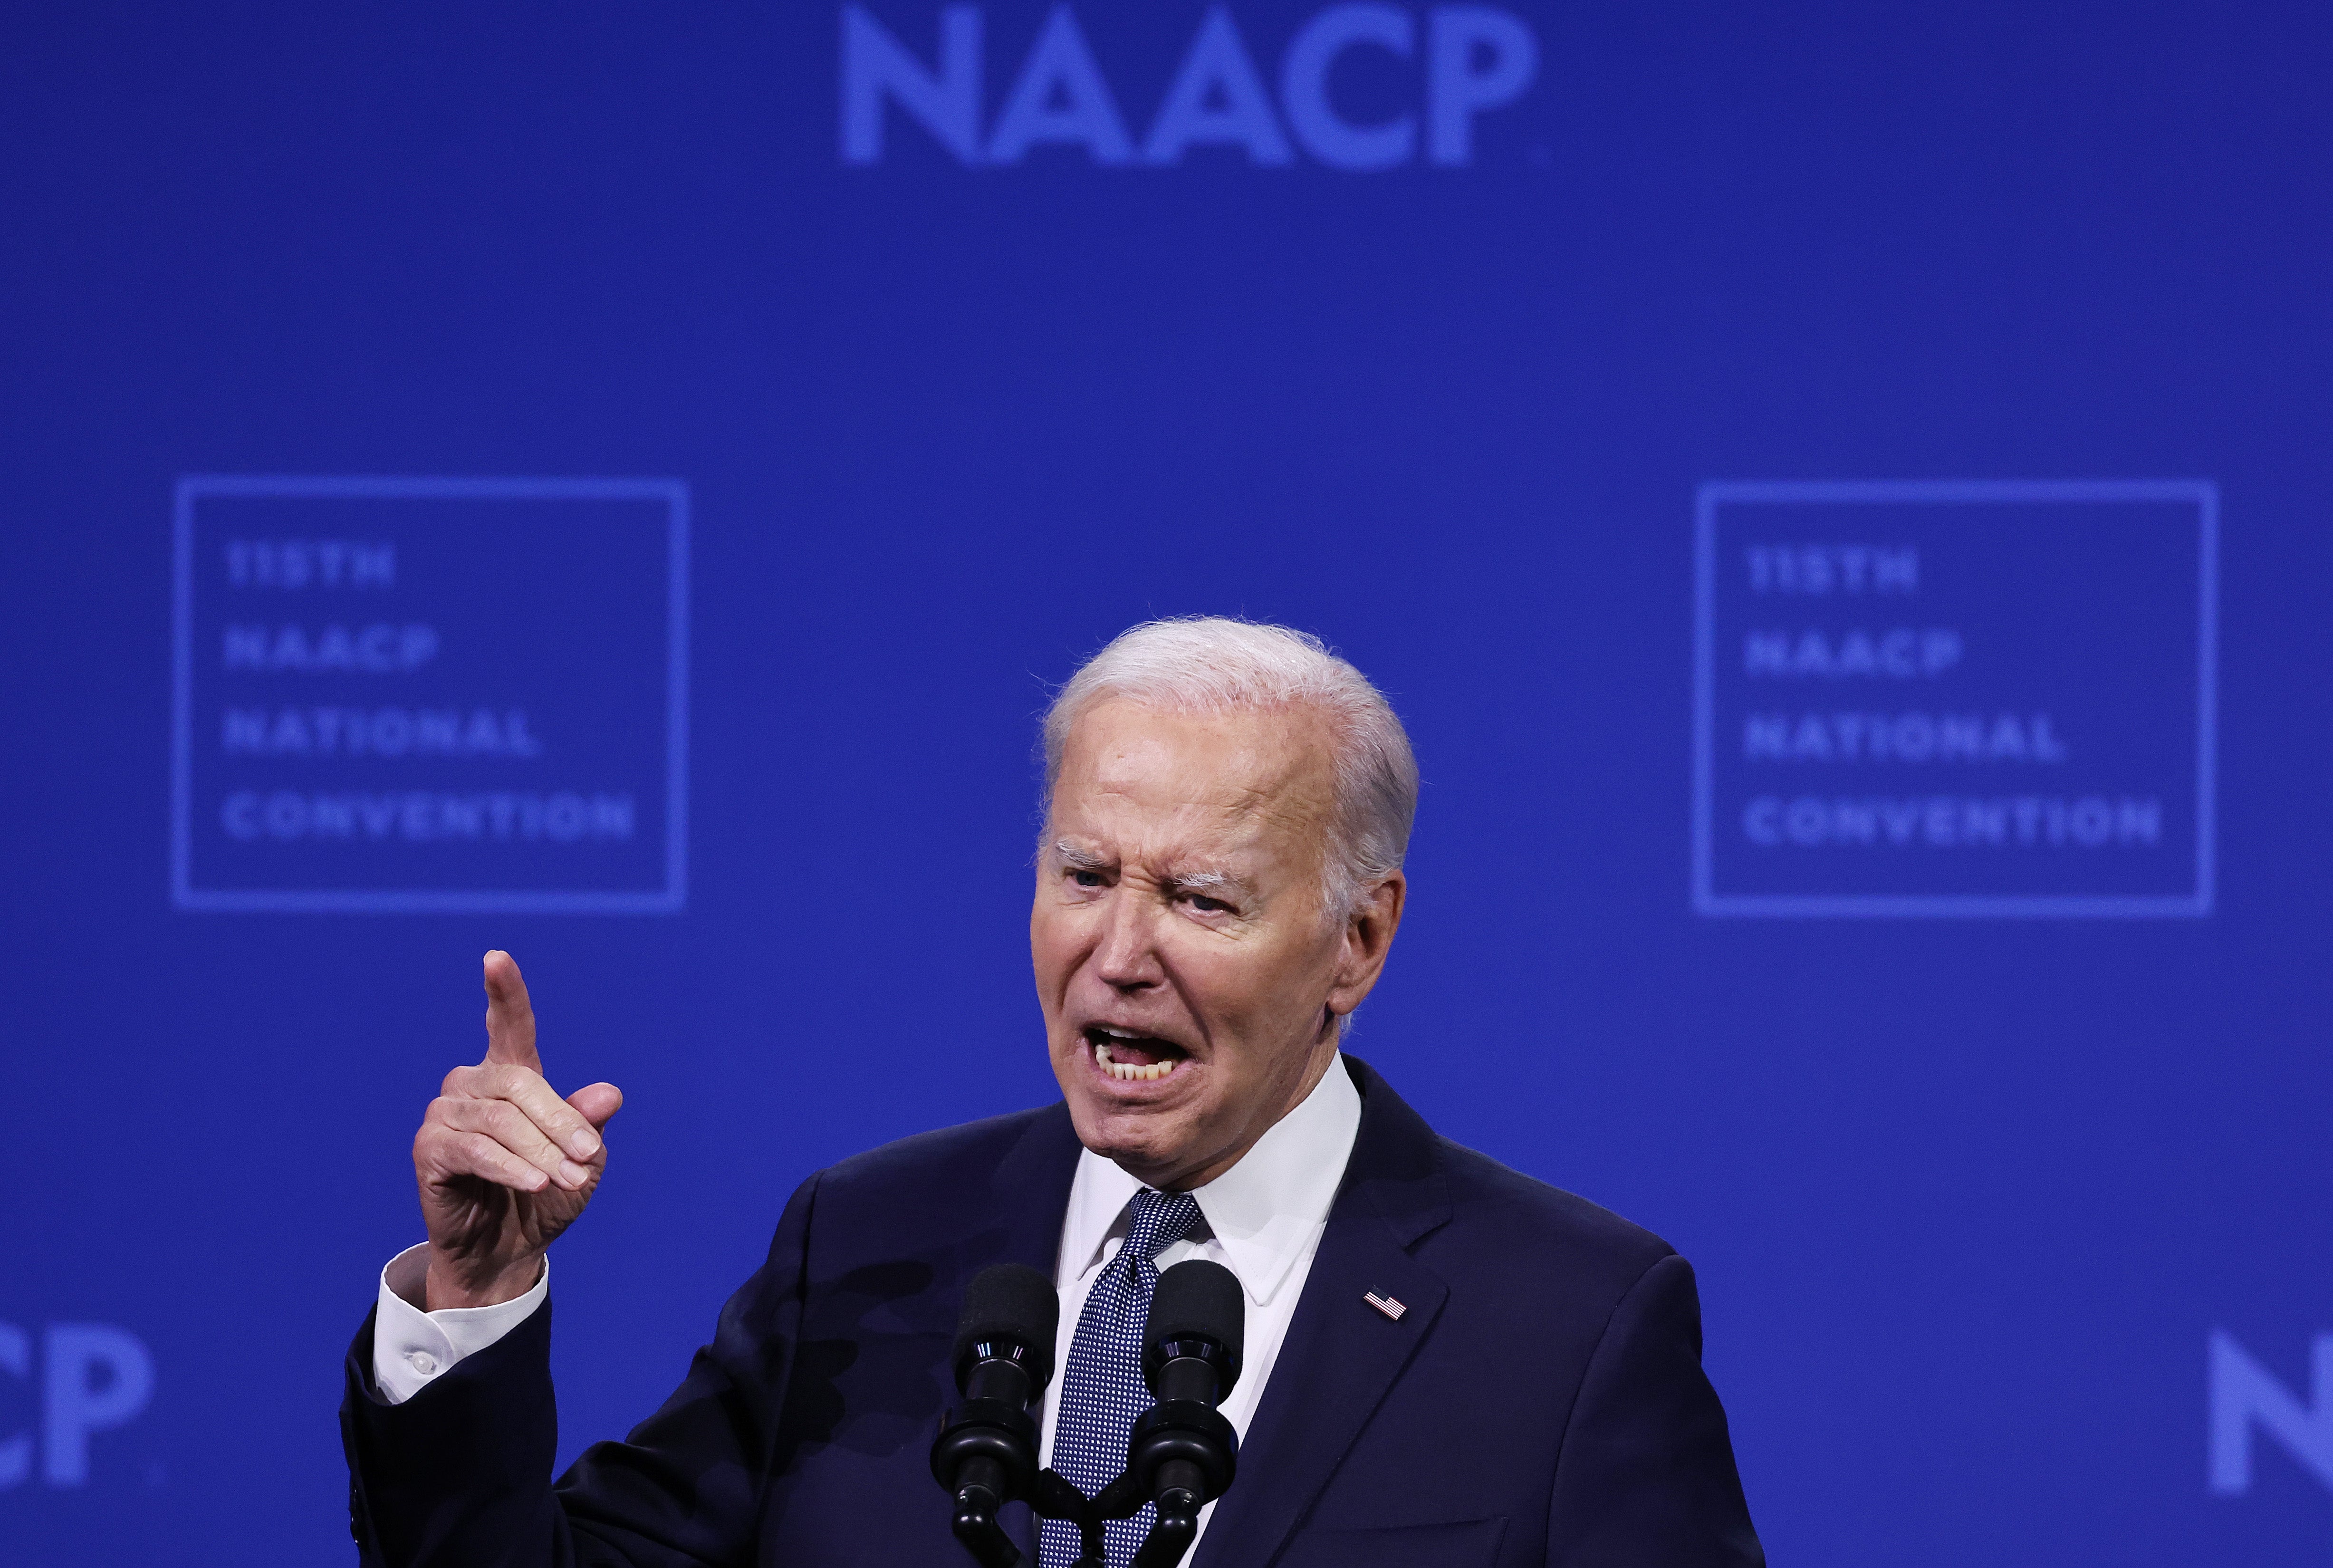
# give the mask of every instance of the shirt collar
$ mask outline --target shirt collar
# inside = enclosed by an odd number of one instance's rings
[[[1240,1160],[1215,1180],[1192,1191],[1203,1217],[1251,1301],[1260,1306],[1271,1302],[1329,1214],[1357,1136],[1361,1111],[1360,1098],[1339,1053],[1307,1098],[1267,1130]],[[1142,1183],[1109,1160],[1086,1150],[1080,1154],[1064,1225],[1062,1255],[1071,1278],[1091,1270]]]

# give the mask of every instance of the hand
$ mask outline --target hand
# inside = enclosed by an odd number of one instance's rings
[[[621,1092],[608,1082],[593,1083],[562,1101],[542,1075],[529,995],[514,958],[495,949],[484,959],[488,1046],[484,1063],[449,1072],[416,1138],[412,1152],[429,1246],[424,1310],[488,1305],[515,1299],[534,1286],[549,1244],[581,1215],[605,1170],[607,1150],[599,1131],[622,1104]]]

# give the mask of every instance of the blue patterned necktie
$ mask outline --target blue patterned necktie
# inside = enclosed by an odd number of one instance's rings
[[[1096,1277],[1080,1313],[1061,1383],[1051,1458],[1053,1468],[1091,1497],[1124,1470],[1128,1439],[1136,1419],[1155,1402],[1140,1373],[1142,1339],[1158,1275],[1157,1254],[1186,1236],[1201,1217],[1192,1196],[1144,1189],[1133,1198],[1130,1229],[1119,1251]],[[1155,1518],[1155,1508],[1147,1505],[1135,1518],[1107,1525],[1104,1548],[1109,1568],[1127,1568]],[[1070,1521],[1043,1520],[1040,1553],[1042,1568],[1071,1568],[1080,1551],[1079,1532]]]

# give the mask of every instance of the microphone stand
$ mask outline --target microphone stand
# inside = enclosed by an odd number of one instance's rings
[[[1080,1553],[1072,1568],[1105,1568],[1105,1524],[1132,1518],[1155,1501],[1158,1513],[1133,1559],[1134,1568],[1176,1568],[1197,1533],[1199,1512],[1206,1501],[1225,1492],[1235,1474],[1238,1443],[1229,1421],[1206,1400],[1184,1397],[1183,1362],[1169,1362],[1175,1371],[1161,1382],[1168,1396],[1139,1416],[1129,1439],[1128,1467],[1091,1498],[1051,1467],[1038,1470],[1026,1488],[1009,1485],[1004,1447],[973,1421],[958,1419],[936,1445],[935,1469],[940,1468],[939,1453],[962,1443],[969,1466],[952,1524],[954,1533],[984,1568],[1016,1568],[1022,1554],[996,1519],[1002,1498],[1025,1490],[1034,1515],[1075,1524],[1080,1534]]]
[[[1038,1471],[1028,1498],[1035,1516],[1073,1523],[1080,1533],[1080,1553],[1072,1568],[1105,1568],[1105,1524],[1135,1516],[1151,1501],[1130,1473],[1121,1475],[1092,1499],[1051,1467]],[[1003,1478],[979,1474],[956,1495],[956,1508],[951,1521],[953,1533],[983,1568],[1017,1568],[1022,1554],[998,1521]],[[1134,1561],[1137,1568],[1175,1568],[1197,1530],[1197,1509],[1190,1492],[1170,1489]]]
[[[1041,1471],[1030,1503],[1037,1516],[1075,1523],[1080,1532],[1080,1553],[1072,1568],[1105,1568],[1105,1524],[1134,1517],[1155,1500],[1159,1504],[1159,1513],[1133,1559],[1135,1568],[1174,1568],[1185,1554],[1197,1531],[1198,1496],[1192,1490],[1174,1486],[1157,1500],[1146,1494],[1132,1472],[1123,1473],[1090,1499],[1073,1484],[1051,1468]]]

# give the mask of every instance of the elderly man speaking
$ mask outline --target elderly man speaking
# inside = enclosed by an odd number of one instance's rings
[[[955,1387],[955,1334],[969,1284],[984,1268],[1017,1262],[1049,1275],[1059,1295],[1057,1376],[1042,1395],[1041,1459],[1090,1496],[1125,1467],[1131,1427],[1148,1406],[1139,1332],[1162,1272],[1196,1257],[1228,1268],[1245,1314],[1244,1364],[1220,1408],[1240,1439],[1235,1484],[1206,1510],[1187,1561],[1205,1568],[1589,1564],[1631,1568],[1761,1563],[1719,1402],[1703,1372],[1694,1274],[1657,1236],[1439,1137],[1339,1039],[1381,974],[1402,916],[1417,774],[1402,725],[1376,688],[1311,636],[1238,620],[1186,619],[1135,627],[1076,672],[1044,719],[1046,805],[1030,919],[1032,967],[1061,1103],[905,1140],[811,1176],[787,1204],[763,1266],[732,1297],[679,1390],[624,1441],[595,1445],[554,1485],[547,1248],[583,1209],[607,1168],[602,1130],[622,1097],[605,1082],[560,1097],[543,1077],[527,990],[507,954],[486,955],[487,1058],[450,1073],[413,1146],[427,1240],[390,1262],[349,1360],[342,1428],[352,1476],[351,1527],[366,1563],[705,1568],[971,1563],[926,1459]],[[1045,1568],[1079,1560],[1079,1529],[1013,1507],[1005,1528]],[[1149,1511],[1106,1528],[1109,1568],[1127,1568]]]

